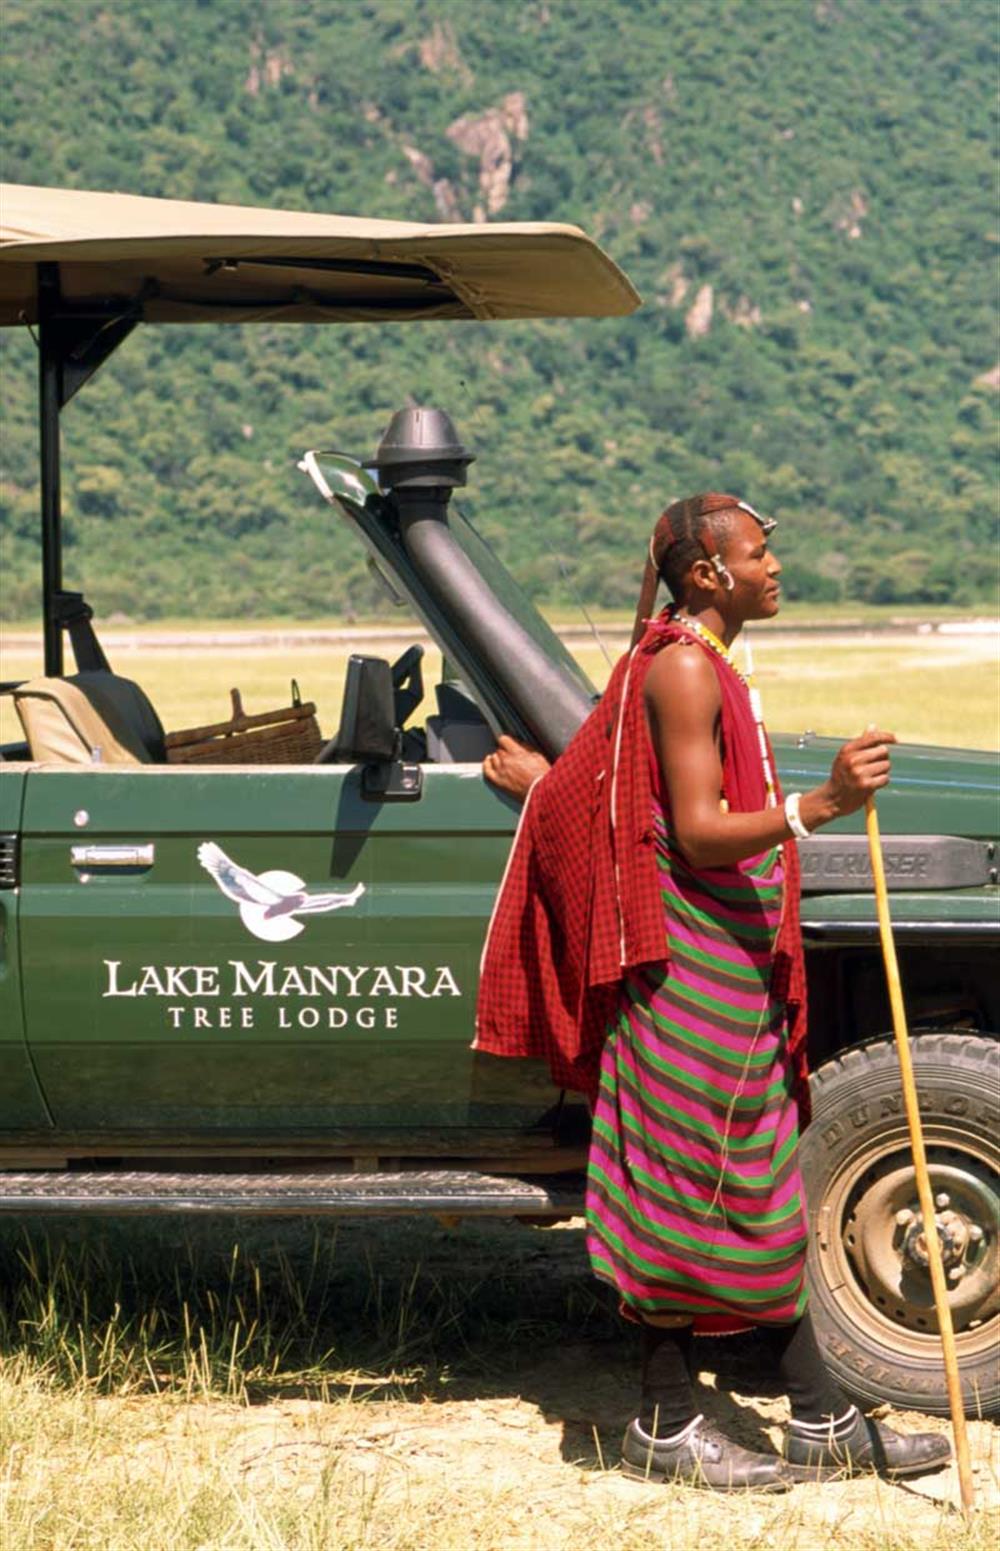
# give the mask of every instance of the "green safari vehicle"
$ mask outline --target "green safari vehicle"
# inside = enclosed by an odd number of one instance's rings
[[[626,278],[585,234],[566,226],[433,227],[16,187],[5,192],[0,260],[0,322],[38,327],[45,675],[2,689],[15,700],[26,738],[0,748],[0,1210],[16,1214],[179,1211],[560,1216],[579,1211],[588,1131],[587,1107],[534,1063],[477,1056],[471,1048],[479,955],[519,811],[482,779],[481,758],[505,731],[557,756],[596,700],[592,684],[450,498],[472,460],[448,414],[432,408],[403,408],[356,458],[313,450],[303,455],[303,500],[326,500],[443,655],[441,683],[425,686],[417,639],[395,661],[352,655],[341,706],[320,706],[323,735],[306,707],[167,736],[142,689],[111,671],[85,599],[62,586],[58,436],[61,410],[138,323],[524,318],[630,313],[639,300]],[[882,968],[861,816],[802,844],[816,1118],[804,1138],[815,1318],[833,1371],[854,1395],[945,1414],[947,1405]],[[902,746],[880,814],[941,1238],[969,1408],[997,1409],[997,1279],[998,775],[992,754]],[[806,734],[775,739],[784,784],[805,788],[826,776],[835,742]],[[63,670],[68,633],[77,671]]]

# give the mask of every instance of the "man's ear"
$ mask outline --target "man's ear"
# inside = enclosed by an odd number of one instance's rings
[[[691,584],[702,597],[706,599],[715,593],[720,584],[720,579],[708,558],[698,558],[692,564],[689,574]]]

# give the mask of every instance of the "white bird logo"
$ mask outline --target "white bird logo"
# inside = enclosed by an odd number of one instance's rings
[[[365,885],[359,882],[350,893],[308,893],[304,880],[284,870],[270,870],[258,875],[237,864],[214,842],[203,842],[198,849],[198,860],[214,880],[222,893],[238,905],[240,917],[248,930],[260,939],[273,942],[290,940],[303,930],[303,924],[293,918],[300,915],[326,913],[354,905],[364,892]]]

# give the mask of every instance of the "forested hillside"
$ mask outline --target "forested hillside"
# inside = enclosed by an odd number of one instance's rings
[[[995,93],[994,0],[287,0],[3,0],[0,102],[6,180],[411,219],[569,220],[596,236],[636,283],[646,303],[631,319],[566,323],[140,328],[65,413],[66,584],[83,585],[103,614],[321,615],[371,611],[377,600],[360,558],[294,465],[308,446],[370,454],[391,411],[410,398],[446,407],[477,454],[465,505],[538,597],[624,605],[634,601],[647,533],[665,501],[696,488],[731,488],[775,514],[792,597],[983,602],[995,580],[996,226],[990,129]],[[38,582],[34,343],[18,329],[3,340],[3,609],[8,618],[34,614]]]

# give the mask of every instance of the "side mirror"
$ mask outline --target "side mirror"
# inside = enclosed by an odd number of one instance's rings
[[[366,800],[381,802],[418,800],[422,792],[422,772],[419,765],[402,762],[399,758],[402,736],[397,726],[392,667],[383,659],[352,654],[348,663],[340,728],[336,736],[327,742],[316,757],[314,763],[362,764],[361,793]]]
[[[326,759],[339,763],[387,763],[397,757],[401,737],[396,727],[394,689],[390,665],[383,659],[352,654],[348,661],[340,727],[330,744],[331,752]]]

